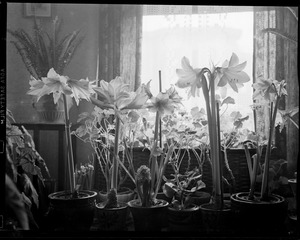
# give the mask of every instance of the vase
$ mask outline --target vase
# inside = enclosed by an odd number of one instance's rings
[[[194,205],[196,204],[191,204],[191,205],[184,209],[180,210],[178,210],[170,206],[168,206],[167,214],[168,216],[168,231],[185,231],[192,232],[199,231],[201,227],[201,217],[200,206]]]
[[[139,199],[135,199],[128,202],[128,205],[133,218],[134,226],[134,230],[137,231],[145,231],[158,232],[162,231],[165,224],[164,222],[167,218],[166,219],[167,213],[167,208],[169,204],[167,201],[161,199],[157,199],[157,204],[153,206],[147,207],[142,207]]]
[[[47,216],[49,229],[55,231],[65,231],[69,232],[78,231],[88,231],[93,223],[95,210],[95,204],[97,193],[93,191],[85,190],[80,190],[78,194],[78,198],[72,198],[72,193],[69,191],[65,191],[55,192],[49,195],[50,203],[49,210]]]
[[[64,124],[65,122],[64,106],[62,98],[61,97],[55,105],[53,98],[53,94],[48,94],[50,95],[45,95],[41,97],[37,103],[34,103],[34,107],[37,111],[38,117],[40,123],[47,123],[47,124],[51,123],[60,124]],[[71,97],[67,95],[68,105],[68,112],[73,104],[72,99]]]
[[[218,235],[231,235],[233,232],[233,225],[235,224],[233,221],[233,217],[230,205],[230,202],[224,200],[224,205],[222,209],[217,209],[215,205],[212,203],[206,203],[201,205],[200,207],[202,223],[202,228],[204,233]]]
[[[274,194],[270,194],[268,201],[263,201],[259,199],[260,193],[254,193],[255,200],[248,200],[249,192],[240,192],[231,195],[231,206],[234,216],[235,221],[237,225],[237,232],[241,234],[253,235],[257,236],[277,236],[286,235],[285,222],[287,215],[287,203],[284,197]]]
[[[96,204],[96,208],[97,226],[97,230],[104,231],[123,231],[127,230],[126,226],[128,211],[128,206],[127,204],[123,202],[119,202],[119,207],[115,208],[104,208],[105,204],[106,203],[102,202]]]

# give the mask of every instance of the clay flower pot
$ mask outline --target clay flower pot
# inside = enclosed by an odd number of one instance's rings
[[[287,203],[284,197],[274,194],[270,194],[268,201],[261,201],[259,198],[260,194],[255,193],[255,200],[248,200],[249,192],[241,192],[231,195],[231,207],[234,214],[235,221],[237,225],[237,231],[242,234],[253,235],[258,235],[277,236],[285,233],[285,222],[287,215]]]
[[[78,198],[72,198],[72,195],[70,191],[65,191],[55,192],[49,195],[50,205],[47,217],[48,218],[49,228],[55,231],[67,231],[71,232],[76,231],[88,231],[93,223],[95,208],[95,202],[97,193],[93,191],[84,190],[80,190],[78,194]]]
[[[167,208],[169,204],[167,201],[161,199],[157,199],[158,204],[155,205],[150,207],[142,207],[140,202],[137,198],[128,202],[128,205],[133,218],[135,231],[161,231],[165,223],[163,222],[166,218],[167,214]]]

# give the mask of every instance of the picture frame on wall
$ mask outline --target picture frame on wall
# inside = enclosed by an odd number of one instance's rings
[[[24,3],[24,16],[27,17],[51,17],[51,4],[49,3]]]

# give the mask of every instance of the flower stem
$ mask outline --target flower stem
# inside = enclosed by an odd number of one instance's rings
[[[274,109],[272,112],[272,107],[273,103],[271,103],[271,111],[270,115],[271,119],[269,131],[268,145],[267,146],[265,158],[265,162],[263,176],[262,180],[261,195],[261,199],[263,200],[267,200],[268,198],[268,185],[269,167],[269,157],[271,148],[272,136],[275,123],[276,119],[277,111],[279,100],[281,98],[277,97],[276,100]]]
[[[68,105],[66,95],[63,94],[64,111],[65,115],[65,125],[66,141],[68,157],[68,161],[69,179],[71,193],[73,193],[75,188],[75,183],[74,166],[74,162],[72,146],[71,135],[70,126],[70,122],[68,110]]]
[[[115,137],[114,148],[114,155],[113,160],[112,173],[112,177],[111,188],[114,188],[117,192],[118,176],[118,165],[119,155],[118,157],[119,149],[119,135],[120,123],[120,119],[118,115],[116,114],[115,113],[116,119]]]

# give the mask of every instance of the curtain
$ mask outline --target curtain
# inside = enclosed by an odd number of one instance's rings
[[[279,105],[279,110],[290,109],[299,105],[299,90],[297,66],[297,44],[278,35],[270,32],[264,34],[260,33],[262,29],[270,28],[275,29],[284,34],[297,38],[298,25],[298,21],[288,9],[283,7],[280,7],[267,10],[258,9],[254,9],[254,58],[253,65],[254,69],[253,74],[254,83],[260,74],[265,78],[271,78],[279,80],[279,81],[285,79],[287,84],[286,88],[289,95]],[[290,121],[287,127],[280,133],[278,129],[276,131],[276,142],[277,152],[279,157],[287,159],[288,163],[288,172],[291,174],[296,171],[297,167],[299,136],[299,131]],[[268,119],[269,113],[268,109],[264,108],[256,111],[257,115],[255,116],[256,124],[256,131],[261,134],[268,136],[269,123]]]
[[[125,81],[130,85],[132,89],[136,89],[140,85],[141,53],[141,42],[142,20],[142,5],[128,5],[108,4],[104,4],[100,6],[99,23],[99,50],[98,73],[98,79],[101,80],[109,81],[118,76],[122,76]]]

